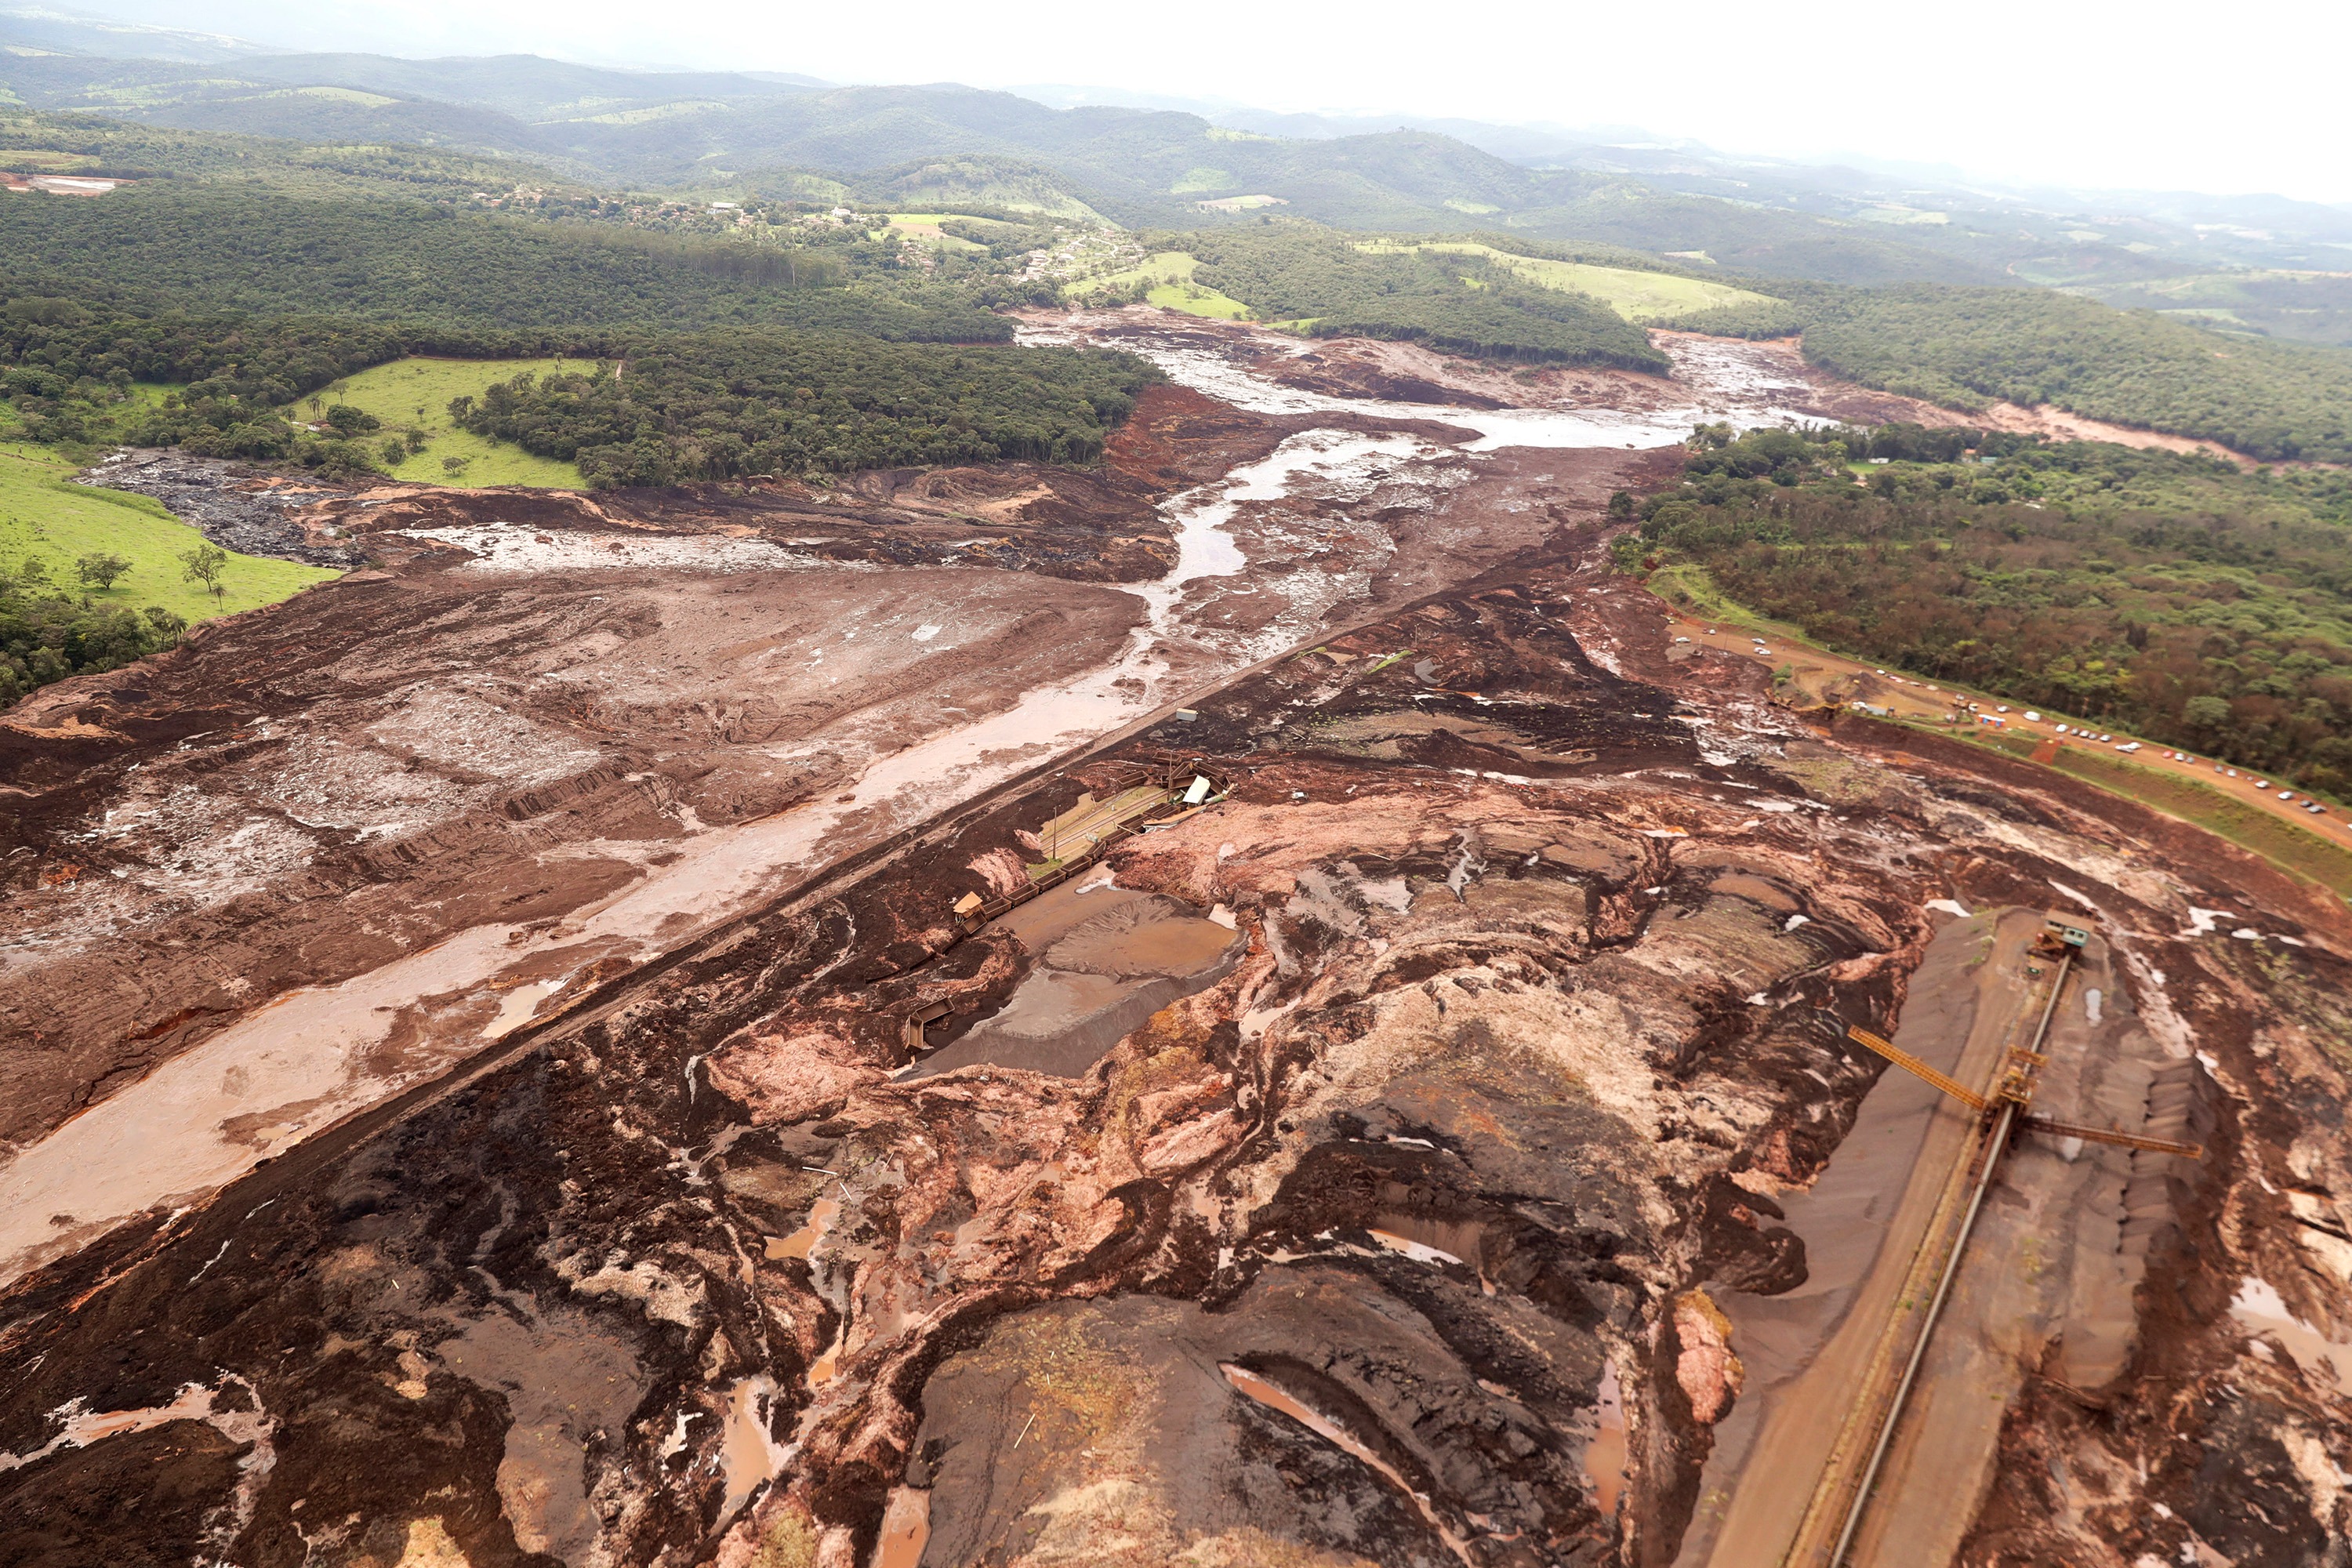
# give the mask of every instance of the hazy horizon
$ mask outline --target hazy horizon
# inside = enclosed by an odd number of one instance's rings
[[[1161,21],[1055,1],[1029,8],[1019,29],[974,27],[968,12],[929,0],[908,0],[879,26],[866,15],[781,15],[735,0],[689,0],[656,13],[613,0],[518,0],[491,11],[446,0],[414,0],[343,14],[271,0],[99,0],[54,9],[299,50],[362,50],[415,58],[525,52],[607,68],[782,71],[847,84],[956,84],[1016,92],[1051,83],[1138,95],[1228,101],[1269,112],[1473,120],[1508,126],[1641,127],[1659,137],[1758,157],[1950,168],[1958,178],[2011,185],[2284,196],[2352,204],[2352,176],[2330,119],[2332,61],[2352,55],[2352,26],[2344,10],[2301,0],[2257,0],[2242,9],[2241,37],[2276,43],[2257,76],[2163,37],[2121,34],[2108,7],[1996,0],[1959,26],[1937,18],[1880,16],[1838,32],[1789,28],[1785,39],[1727,0],[1696,0],[1661,26],[1610,7],[1507,0],[1480,13],[1486,26],[1436,33],[1423,13],[1391,5],[1291,4],[1270,35],[1265,8],[1205,0]]]

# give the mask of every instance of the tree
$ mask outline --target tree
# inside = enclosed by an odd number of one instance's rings
[[[2210,694],[2189,698],[2182,708],[2182,721],[2193,730],[2216,733],[2224,730],[2231,723],[2232,714],[2229,701],[2220,697]]]
[[[179,555],[184,566],[183,581],[199,583],[219,601],[225,595],[224,576],[229,558],[226,552],[206,542]]]
[[[115,581],[131,570],[132,563],[125,558],[110,552],[94,552],[82,555],[77,562],[77,575],[85,585],[94,585],[103,591],[111,588]]]
[[[1612,493],[1608,505],[1608,517],[1614,521],[1629,521],[1635,516],[1635,502],[1631,493],[1622,489]]]
[[[446,457],[441,462],[446,474],[454,479],[457,476],[469,465],[471,459],[462,457]]]

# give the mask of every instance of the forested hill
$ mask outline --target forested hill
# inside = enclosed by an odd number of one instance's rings
[[[688,479],[1019,458],[1058,462],[1090,462],[1156,373],[1129,355],[1091,353],[860,344],[839,338],[737,331],[646,342],[629,357],[628,372],[522,377],[452,409],[465,428],[576,464],[598,487],[667,484]]]
[[[1931,679],[1955,681],[2212,754],[2339,796],[2352,790],[2352,478],[2338,472],[2242,473],[2219,459],[2089,443],[2044,445],[2030,437],[1982,437],[1991,464],[1956,461],[1980,433],[1891,430],[1759,433],[1695,453],[1683,488],[1654,499],[1624,559],[1699,566],[1738,604],[1801,626],[1811,638]],[[1867,452],[1891,458],[1863,481],[1848,462]]]
[[[1839,291],[1822,301],[1803,331],[1806,357],[1856,381],[1970,411],[1995,400],[2056,407],[2116,423],[2210,439],[2263,460],[2352,461],[2352,352],[2217,334],[2146,311],[2121,311],[2074,296],[2046,290],[1912,289]]]
[[[927,287],[911,273],[889,285],[856,276],[861,259],[881,273],[887,258],[853,256],[846,243],[803,258],[724,241],[688,241],[608,227],[520,221],[448,205],[345,199],[309,199],[223,187],[163,185],[116,192],[98,201],[0,199],[0,279],[27,293],[37,281],[68,295],[100,288],[141,294],[170,308],[226,308],[259,313],[319,313],[510,328],[645,325],[698,328],[737,322],[847,330],[897,341],[1004,342],[1012,335],[1009,321],[978,306],[967,292]]]

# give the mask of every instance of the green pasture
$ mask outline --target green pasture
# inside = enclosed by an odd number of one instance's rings
[[[85,554],[111,553],[131,561],[132,567],[108,590],[89,590],[92,601],[131,610],[159,605],[194,622],[278,602],[339,574],[300,563],[231,552],[222,581],[226,594],[217,601],[199,584],[183,581],[180,555],[205,542],[199,531],[178,521],[150,497],[70,484],[75,468],[40,446],[0,442],[0,562],[13,575],[28,558],[42,562],[53,584],[77,595],[84,591],[75,573],[75,563]]]
[[[578,358],[470,360],[412,357],[380,365],[339,381],[312,397],[299,400],[289,412],[299,417],[317,417],[311,410],[343,402],[377,416],[385,427],[366,438],[381,460],[383,442],[396,432],[422,430],[428,437],[426,449],[387,468],[400,480],[474,488],[509,485],[586,489],[586,480],[572,463],[535,456],[508,443],[498,442],[458,429],[450,419],[447,404],[459,395],[481,395],[490,385],[527,372],[541,375],[559,370],[579,373],[593,369],[593,362]],[[447,458],[464,459],[464,466],[454,473],[445,466]]]
[[[888,215],[887,232],[897,231],[904,237],[918,240],[948,251],[982,251],[987,247],[976,242],[942,232],[938,226],[944,221],[961,216],[950,213],[895,214]]]
[[[1139,282],[1151,281],[1146,301],[1154,306],[1213,319],[1246,320],[1251,309],[1243,302],[1192,281],[1198,259],[1186,252],[1170,251],[1152,254],[1139,266],[1104,276],[1088,279],[1072,287],[1072,292],[1081,294],[1130,288]]]
[[[1668,321],[1676,317],[1720,307],[1771,302],[1764,296],[1709,280],[1668,274],[1526,257],[1468,242],[1433,242],[1412,244],[1370,242],[1359,247],[1370,253],[1401,253],[1416,250],[1427,253],[1475,255],[1513,272],[1530,283],[1557,291],[1585,294],[1606,303],[1622,318],[1633,322]]]

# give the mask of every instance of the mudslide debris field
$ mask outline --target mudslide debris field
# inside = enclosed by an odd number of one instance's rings
[[[129,668],[47,688],[0,720],[10,800],[0,1100],[0,1516],[24,1561],[418,1564],[1579,1564],[1727,1562],[1781,1526],[1742,1484],[1771,1486],[1835,1403],[1834,1345],[1872,1293],[1935,1113],[1813,1018],[1817,1007],[1957,1058],[2012,910],[2071,909],[2096,925],[2100,1003],[2063,1020],[2044,1108],[2082,1121],[2186,1117],[2208,1147],[2193,1163],[2089,1145],[2015,1161],[1990,1249],[2013,1280],[1967,1298],[1932,1391],[1948,1411],[1901,1474],[1962,1477],[1883,1529],[1903,1562],[2311,1564],[2344,1538],[2352,1298],[2346,1145],[2352,930],[2340,905],[2224,844],[2058,774],[1870,721],[1790,714],[1750,660],[1669,655],[1664,606],[1608,569],[1608,496],[1666,481],[1694,416],[1759,420],[1829,399],[1769,347],[1675,339],[1679,375],[1512,382],[1384,345],[1316,345],[1137,311],[1030,321],[1024,333],[1118,342],[1169,369],[1094,472],[1010,466],[594,497],[388,487],[312,502],[305,536],[354,542],[374,564]],[[955,912],[1029,884],[1139,773],[1206,779],[1071,879],[985,922]]]

